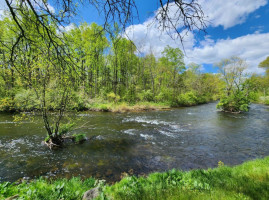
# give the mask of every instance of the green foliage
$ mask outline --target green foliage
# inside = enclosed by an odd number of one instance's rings
[[[15,110],[14,101],[11,97],[4,97],[6,98],[2,98],[0,101],[0,111],[8,112],[9,111],[13,111]]]
[[[221,109],[228,112],[235,112],[248,111],[251,100],[254,96],[252,93],[255,89],[251,80],[244,78],[247,76],[244,72],[247,66],[245,61],[237,57],[232,57],[229,59],[225,59],[221,61],[221,62],[217,64],[220,72],[223,76],[223,80],[224,80],[226,85],[222,95],[220,101],[217,106],[217,108]]]
[[[143,90],[137,95],[140,101],[145,101],[150,102],[154,100],[154,95],[151,90]]]
[[[59,134],[62,135],[66,134],[66,133],[70,132],[75,125],[75,123],[68,123],[64,124],[61,124],[59,128]]]
[[[50,138],[50,136],[48,134],[44,140],[44,142],[49,142]]]
[[[72,136],[74,137],[73,140],[75,143],[81,143],[85,141],[86,140],[87,140],[86,134],[73,134]]]
[[[178,104],[184,106],[189,106],[196,105],[198,103],[198,99],[195,94],[191,91],[189,92],[188,92],[184,94],[180,94],[177,98]]]
[[[235,94],[230,94],[232,95],[226,96],[227,95],[222,96],[218,104],[217,103],[217,108],[225,111],[232,112],[239,112],[243,111],[247,112],[249,108],[250,100],[250,98],[246,96],[244,92],[243,92],[240,91]]]
[[[137,101],[137,97],[136,90],[134,86],[131,86],[127,91],[124,97],[122,98],[129,103],[133,104]]]
[[[37,98],[33,90],[28,89],[28,90],[23,89],[19,91],[15,96],[14,103],[15,101],[15,106],[17,110],[29,111],[34,110],[39,108],[39,105],[40,103]]]
[[[266,59],[259,64],[259,67],[264,68],[266,71],[267,76],[269,76],[269,55]]]
[[[7,183],[0,183],[0,199],[17,195],[20,197],[17,199],[23,199],[27,200],[34,199],[39,200],[43,199],[50,200],[60,199],[73,200],[77,199],[78,200],[82,198],[84,192],[94,187],[95,185],[95,180],[91,178],[87,179],[83,181],[79,178],[73,178],[69,180],[65,179],[54,180],[50,180],[42,178],[34,181],[29,182],[23,182],[19,185]]]
[[[120,100],[120,96],[115,94],[114,92],[109,92],[111,93],[107,94],[107,97],[110,102],[112,102],[116,103]]]
[[[269,96],[260,96],[259,101],[258,99],[259,102],[264,104],[269,105]]]

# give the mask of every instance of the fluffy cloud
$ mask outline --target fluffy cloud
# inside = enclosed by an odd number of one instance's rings
[[[206,36],[203,41],[199,41],[199,47],[197,47],[197,41],[196,41],[193,33],[184,31],[182,32],[183,36],[185,33],[183,44],[187,57],[186,55],[185,63],[195,62],[199,64],[213,64],[224,58],[227,58],[231,56],[238,56],[247,60],[249,67],[248,71],[262,73],[262,69],[257,68],[259,63],[268,56],[269,34],[260,34],[260,29],[254,29],[256,30],[254,34],[247,35],[233,39],[223,39],[216,41],[212,40],[210,36]],[[267,0],[226,0],[223,4],[223,1],[211,0],[201,0],[200,2],[203,8],[205,14],[211,23],[208,25],[214,27],[219,26],[223,26],[224,29],[231,27],[244,22],[249,14],[267,3]],[[144,54],[153,53],[159,58],[165,46],[178,47],[182,49],[182,43],[178,40],[173,40],[168,34],[160,31],[155,23],[153,17],[141,24],[129,26],[125,32],[128,37],[134,41],[138,48],[139,52]],[[172,35],[177,33],[171,33]]]
[[[62,32],[67,32],[71,30],[76,28],[76,25],[73,23],[68,24],[70,25],[63,26],[59,26],[59,31]]]
[[[209,26],[217,27],[218,26],[223,26],[225,30],[226,29],[242,23],[245,22],[248,15],[256,10],[261,7],[267,4],[267,0],[226,0],[225,2],[218,0],[201,0],[200,2],[205,14],[208,18],[206,19],[210,21]]]
[[[269,42],[269,33],[262,34],[251,34],[240,37],[233,39],[225,39],[227,40],[221,39],[214,43],[210,42],[200,47],[196,47],[192,49],[188,49],[187,52],[188,57],[185,59],[186,63],[192,62],[208,64],[212,64],[217,62],[224,58],[228,58],[232,56],[238,56],[246,60],[249,66],[248,71],[251,72],[261,73],[264,71],[257,67],[259,63],[265,59],[269,54],[268,50]]]
[[[180,33],[185,36],[184,37],[183,46],[182,45],[179,39],[177,40],[173,40],[170,35],[169,35],[164,32],[159,31],[159,29],[155,26],[149,25],[148,21],[146,22],[138,25],[134,25],[127,28],[126,33],[127,37],[135,42],[136,46],[138,47],[138,51],[146,54],[149,53],[153,53],[155,56],[160,57],[162,52],[164,48],[168,45],[174,48],[178,47],[182,49],[183,47],[184,45],[184,48],[188,49],[193,47],[195,41],[193,33],[184,31]],[[176,33],[172,33],[175,37],[176,37]]]

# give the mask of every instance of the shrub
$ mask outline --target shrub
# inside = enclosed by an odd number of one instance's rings
[[[154,100],[154,96],[151,90],[142,90],[138,95],[138,96],[141,102],[142,101],[153,101]]]
[[[177,101],[179,105],[185,106],[189,106],[196,105],[198,103],[198,99],[195,94],[191,91],[192,92],[189,92],[181,94],[177,97]]]
[[[71,105],[70,109],[74,110],[81,111],[85,110],[87,106],[86,106],[88,102],[87,99],[89,98],[82,92],[73,92],[70,99],[70,107]]]
[[[86,134],[73,134],[72,136],[74,137],[73,140],[75,143],[81,143],[85,141],[86,140],[87,140]]]
[[[115,94],[114,92],[109,92],[111,93],[107,94],[107,97],[110,102],[112,102],[116,103],[120,100],[120,96]]]
[[[76,123],[67,123],[65,124],[61,124],[59,130],[59,134],[62,135],[67,133],[71,131],[75,124]]]
[[[26,111],[37,109],[39,106],[39,102],[33,90],[27,89],[29,90],[24,90],[19,91],[15,96],[14,102],[15,100],[15,105],[16,109]]]
[[[239,91],[239,92],[228,95],[223,95],[220,100],[217,106],[218,109],[222,109],[224,111],[231,112],[235,112],[248,111],[250,102],[250,98],[242,93],[244,92]]]
[[[6,112],[15,110],[14,103],[14,99],[13,101],[11,97],[6,97],[0,100],[0,111],[4,111]]]

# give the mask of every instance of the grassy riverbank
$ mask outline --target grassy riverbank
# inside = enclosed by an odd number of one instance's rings
[[[17,199],[44,199],[48,200],[63,199],[81,199],[84,192],[99,185],[101,192],[99,199],[128,199],[132,200],[153,199],[219,199],[269,199],[269,157],[265,157],[267,158],[250,161],[234,167],[228,167],[219,162],[219,167],[214,169],[202,170],[193,170],[186,172],[175,170],[162,173],[153,173],[146,177],[125,177],[119,182],[113,185],[105,185],[91,178],[83,181],[78,178],[73,178],[69,180],[63,179],[50,181],[45,179],[40,179],[28,182],[12,183],[0,183],[0,199],[4,199],[13,196],[17,197]]]
[[[118,104],[105,102],[103,103],[94,103],[88,106],[87,110],[96,111],[118,112],[136,112],[141,111],[158,110],[162,110],[171,108],[171,104],[170,106],[169,103],[162,102],[164,103],[145,102],[141,102],[134,104],[129,104],[124,102],[122,103],[116,103]]]

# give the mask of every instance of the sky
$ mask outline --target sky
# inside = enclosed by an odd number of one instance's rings
[[[216,0],[197,0],[201,5],[208,22],[207,25],[206,34],[189,32],[184,38],[183,44],[185,51],[185,61],[186,65],[192,62],[202,65],[201,69],[205,72],[215,72],[218,70],[212,66],[222,59],[234,56],[238,56],[246,61],[248,65],[247,71],[260,74],[264,72],[262,68],[258,68],[259,63],[264,60],[269,56],[269,0],[228,0],[224,1]],[[140,53],[144,55],[152,53],[159,58],[164,48],[168,45],[174,48],[178,48],[183,49],[182,45],[179,39],[175,40],[165,33],[160,31],[156,26],[150,26],[156,11],[159,7],[158,0],[136,0],[136,3],[139,15],[139,19],[134,19],[134,24],[127,27],[125,34],[134,41]],[[94,22],[103,25],[103,18],[99,16],[95,9],[85,5],[79,7],[77,16],[72,21],[77,24],[85,21],[89,23]],[[65,28],[68,29],[72,28],[71,23]],[[4,0],[0,0],[0,7]]]

